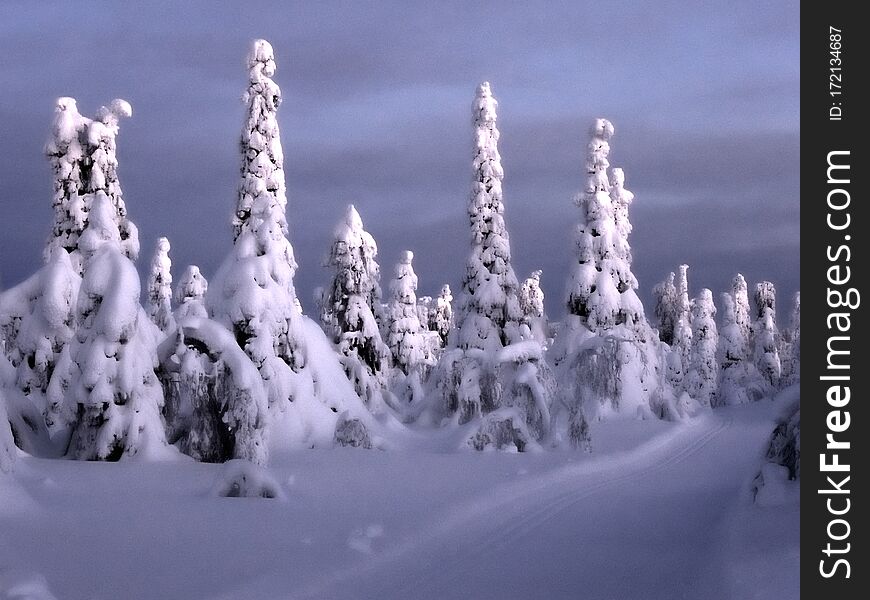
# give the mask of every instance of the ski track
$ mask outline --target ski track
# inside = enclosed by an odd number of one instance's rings
[[[389,569],[401,560],[411,566],[405,572],[404,583],[400,585],[390,577],[381,578],[382,584],[372,591],[373,597],[414,598],[416,591],[426,589],[444,572],[452,572],[457,579],[474,568],[473,562],[462,558],[486,551],[490,553],[506,546],[541,527],[583,500],[616,485],[635,478],[666,470],[697,454],[734,422],[733,418],[707,414],[698,422],[688,422],[677,435],[650,441],[630,451],[577,465],[571,465],[541,476],[533,484],[526,480],[505,484],[450,511],[445,521],[420,534],[413,540],[408,540],[367,559],[362,565],[358,563],[289,594],[288,598],[333,598],[348,597],[348,590],[343,584],[371,579],[381,569]],[[457,534],[460,529],[463,542],[461,554],[454,554],[443,570],[424,569],[414,577],[414,565],[426,562],[412,560],[418,555],[425,556],[427,549]],[[611,472],[625,470],[621,475],[607,477]]]

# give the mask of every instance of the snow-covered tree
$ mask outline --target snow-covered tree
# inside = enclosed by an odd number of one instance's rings
[[[569,313],[578,316],[586,327],[595,332],[606,331],[617,325],[625,324],[641,333],[647,328],[642,306],[636,294],[637,282],[631,271],[631,251],[626,237],[631,228],[628,218],[628,207],[634,195],[624,188],[624,176],[621,170],[614,177],[608,178],[610,139],[614,131],[612,124],[607,119],[597,119],[590,129],[590,141],[587,147],[586,169],[587,179],[584,191],[574,199],[581,211],[581,220],[575,232],[576,264],[569,280],[568,301]],[[611,178],[616,186],[611,190]]]
[[[199,267],[195,265],[189,265],[184,272],[178,282],[175,289],[176,315],[179,320],[190,316],[204,318],[208,317],[204,299],[208,289],[208,283],[206,279],[201,273]]]
[[[88,224],[80,236],[79,247],[85,260],[83,277],[76,307],[75,338],[63,351],[53,374],[48,391],[52,420],[71,423],[72,434],[67,454],[75,458],[90,460],[114,460],[124,455],[151,454],[165,447],[164,428],[160,412],[163,402],[163,394],[155,372],[158,332],[139,303],[140,283],[136,267],[126,255],[116,220],[117,212],[112,200],[100,190],[95,196],[89,212]]]
[[[653,295],[656,301],[654,312],[657,322],[660,339],[668,345],[673,345],[675,327],[677,320],[677,289],[675,285],[675,272],[670,272],[665,280],[657,284],[653,289]]]
[[[752,323],[753,319],[751,314],[747,283],[743,275],[738,273],[733,280],[732,291],[735,308],[735,321],[740,331],[744,344],[747,349],[751,348]]]
[[[753,325],[752,335],[754,342],[754,355],[756,368],[768,385],[775,387],[779,384],[782,370],[781,360],[779,354],[779,333],[776,325],[775,298],[776,291],[774,286],[769,280],[757,284],[754,297],[755,303],[755,315],[756,319]]]
[[[462,285],[461,306],[457,322],[459,347],[494,351],[520,338],[520,324],[522,317],[518,299],[519,285],[511,264],[509,237],[504,220],[504,207],[502,199],[502,182],[504,174],[498,149],[499,132],[496,125],[498,103],[492,95],[489,83],[484,81],[478,88],[472,111],[473,115],[474,137],[472,188],[468,205],[468,213],[472,236],[472,249],[467,260]]]
[[[679,275],[677,279],[676,290],[677,291],[674,318],[674,328],[673,341],[671,345],[671,352],[677,355],[682,365],[680,370],[685,377],[688,373],[691,364],[692,344],[693,339],[692,316],[691,311],[692,307],[688,292],[688,264],[679,266]],[[686,382],[681,386],[675,379],[672,383],[676,390],[684,390]]]
[[[542,317],[544,313],[544,295],[540,285],[541,270],[536,270],[524,281],[521,287],[519,296],[520,306],[525,318],[529,319],[537,317]]]
[[[437,332],[440,338],[442,347],[446,346],[448,342],[448,337],[453,325],[453,306],[452,308],[453,297],[449,284],[444,284],[441,289],[438,297],[435,302],[434,312],[430,313],[429,329]]]
[[[423,360],[425,350],[421,324],[417,313],[416,292],[418,280],[412,265],[413,253],[405,250],[395,268],[394,277],[390,284],[391,298],[388,308],[387,327],[389,333],[387,342],[392,353],[393,363],[406,374]]]
[[[799,291],[794,294],[793,306],[790,325],[785,331],[784,356],[782,372],[783,382],[786,386],[800,381],[800,293]]]
[[[735,299],[733,293],[724,292],[721,296],[722,318],[722,325],[719,331],[719,344],[720,376],[718,390],[713,405],[717,406],[743,404],[751,400],[748,388],[749,380],[749,357],[747,345],[740,325],[737,320]]]
[[[552,397],[555,387],[551,372],[543,357],[543,347],[532,336],[523,316],[518,297],[519,285],[511,264],[509,237],[505,224],[502,185],[504,174],[498,149],[497,103],[487,82],[478,87],[472,106],[473,141],[472,152],[472,183],[468,206],[471,246],[462,283],[462,292],[455,330],[430,379],[432,416],[437,424],[455,416],[460,424],[479,419],[479,430],[468,440],[471,446],[480,449],[491,444],[499,448],[505,439],[522,451],[528,444],[541,440],[549,432]],[[439,301],[443,310],[440,315],[442,331],[448,328],[449,289],[445,288]],[[506,438],[492,435],[496,431],[511,432]]]
[[[236,212],[233,219],[235,243],[210,283],[205,299],[210,317],[226,327],[257,370],[268,399],[268,422],[262,427],[281,430],[281,437],[265,435],[280,447],[307,447],[334,443],[337,423],[343,418],[369,430],[374,424],[365,408],[344,374],[343,367],[320,328],[302,313],[293,282],[296,266],[293,249],[287,237],[286,198],[283,177],[283,159],[276,113],[281,97],[280,89],[271,78],[275,70],[274,55],[268,41],[255,40],[248,55],[249,85],[245,98],[247,108],[242,133],[242,171]],[[232,403],[239,422],[257,423],[259,398]],[[239,394],[257,394],[257,387],[239,382]],[[187,321],[181,324],[188,331]]]
[[[712,292],[708,289],[702,289],[692,305],[692,341],[686,388],[691,397],[698,401],[702,406],[711,407],[718,386],[719,365],[717,360],[718,334],[715,319],[716,310],[713,300]]]
[[[79,115],[75,98],[58,98],[51,138],[44,148],[54,172],[54,226],[44,255],[48,260],[56,248],[63,248],[70,254],[74,268],[81,274],[83,261],[78,250],[78,240],[87,224],[91,207],[98,192],[102,192],[109,198],[114,210],[113,220],[118,229],[122,251],[127,257],[135,259],[139,251],[138,231],[133,223],[129,221],[117,172],[116,138],[119,130],[119,118],[131,116],[132,110],[128,102],[118,99],[99,109],[94,120]]]
[[[580,218],[574,237],[576,263],[569,275],[567,290],[568,315],[550,352],[558,372],[560,398],[557,428],[566,430],[573,445],[585,443],[577,436],[588,430],[585,420],[589,418],[606,418],[610,415],[638,416],[654,414],[664,418],[681,418],[690,410],[690,401],[674,395],[667,378],[666,346],[662,344],[646,320],[643,307],[636,293],[638,283],[631,270],[631,252],[627,237],[631,230],[628,211],[634,197],[624,186],[623,171],[609,172],[610,140],[615,130],[607,119],[596,119],[591,126],[585,166],[586,182],[583,191],[573,199],[580,210]],[[680,363],[675,370],[682,381],[683,364]]]
[[[533,338],[544,344],[548,343],[549,333],[549,325],[544,309],[544,293],[540,286],[541,270],[535,270],[522,284],[519,295],[520,306],[523,313],[523,323],[528,326]]]
[[[254,362],[267,385],[270,406],[290,398],[289,384],[281,374],[287,366],[300,369],[302,358],[295,350],[297,342],[291,333],[291,323],[298,315],[293,277],[297,266],[292,247],[286,237],[287,227],[285,212],[286,202],[278,125],[275,114],[281,98],[280,89],[270,78],[275,72],[275,64],[271,46],[265,40],[255,40],[248,55],[249,86],[244,98],[247,108],[240,146],[243,164],[237,209],[233,220],[235,240],[233,250],[219,269],[205,299],[211,315],[231,328],[240,346]],[[257,162],[250,162],[252,153]]]
[[[360,396],[369,404],[377,401],[376,397],[383,386],[382,374],[389,362],[390,351],[382,339],[377,318],[381,306],[380,271],[377,261],[377,246],[374,239],[364,228],[361,217],[353,205],[348,205],[344,218],[335,228],[333,244],[327,262],[327,267],[333,269],[333,277],[324,300],[324,328],[336,344],[345,360],[345,369]]]
[[[276,206],[279,210],[272,211],[278,227],[286,234],[288,225],[284,219],[286,204],[285,181],[283,167],[283,155],[277,118],[277,110],[281,102],[281,91],[277,84],[271,79],[276,70],[273,48],[267,40],[255,40],[248,55],[249,84],[243,98],[246,104],[246,116],[240,143],[242,160],[241,173],[236,210],[233,220],[235,238],[239,237],[244,226],[258,206]]]
[[[151,266],[147,284],[147,308],[150,318],[161,331],[166,332],[174,328],[174,322],[171,305],[172,292],[171,259],[169,258],[170,244],[168,238],[160,237],[157,242],[154,255],[151,262]]]
[[[0,385],[0,475],[11,471],[14,465],[17,453],[7,413],[4,389]]]

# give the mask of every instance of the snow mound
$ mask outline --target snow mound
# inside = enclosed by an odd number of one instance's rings
[[[233,459],[224,464],[212,489],[212,495],[218,497],[284,499],[284,494],[282,488],[275,478],[263,467],[254,464],[245,460]]]
[[[335,428],[334,441],[336,445],[346,447],[361,447],[367,449],[372,449],[372,442],[369,436],[368,430],[363,422],[358,418],[352,418],[345,412],[339,418]]]
[[[490,450],[500,450],[510,452],[523,452],[538,446],[526,427],[524,416],[519,410],[513,408],[496,410],[484,416],[477,430],[466,441],[467,446],[479,451]]]

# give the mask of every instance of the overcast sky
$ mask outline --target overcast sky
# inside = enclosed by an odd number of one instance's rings
[[[570,232],[579,215],[570,198],[584,184],[583,157],[590,120],[601,115],[615,124],[610,163],[625,168],[627,187],[636,194],[631,213],[635,272],[645,301],[652,286],[680,263],[690,264],[691,293],[708,286],[718,296],[738,270],[752,283],[767,278],[778,284],[782,309],[799,286],[799,2],[471,2],[459,2],[255,2],[3,2],[0,6],[0,139],[3,143],[0,164],[0,286],[12,286],[38,268],[51,223],[51,173],[43,154],[56,96],[74,96],[85,116],[117,96],[132,102],[134,117],[122,122],[118,143],[119,173],[130,217],[138,225],[143,249],[139,269],[147,268],[157,236],[170,237],[175,275],[192,262],[210,277],[230,247],[246,74],[244,59],[250,40],[260,36],[273,42],[284,101],[279,112],[289,196],[288,219],[298,263],[296,290],[310,313],[313,288],[328,278],[321,264],[345,205],[354,202],[379,245],[382,274],[388,279],[401,250],[414,250],[421,295],[436,293],[444,281],[458,287],[468,247],[466,208],[471,170],[471,104],[477,84],[488,79],[499,104],[506,214],[517,276],[541,268],[549,313],[560,318],[567,269],[572,260]]]

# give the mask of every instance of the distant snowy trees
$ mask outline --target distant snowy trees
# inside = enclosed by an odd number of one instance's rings
[[[703,406],[708,407],[712,405],[718,384],[718,376],[719,366],[717,358],[718,334],[715,319],[716,310],[713,300],[712,292],[708,289],[702,289],[692,305],[692,315],[691,319],[692,339],[690,358],[688,363],[686,388],[690,396],[696,400]]]
[[[453,308],[453,296],[449,284],[444,284],[441,289],[439,295],[435,301],[435,307],[431,314],[429,321],[429,329],[438,332],[442,347],[447,345],[449,334],[453,326],[454,317]]]

